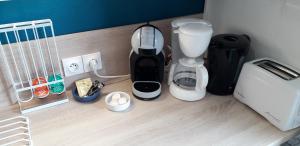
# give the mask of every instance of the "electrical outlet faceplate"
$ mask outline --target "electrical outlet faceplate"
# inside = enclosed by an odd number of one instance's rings
[[[93,70],[91,69],[90,65],[90,61],[92,60],[96,60],[97,64],[97,69],[99,69],[97,70],[102,69],[102,65],[101,56],[100,52],[97,52],[95,53],[84,55],[82,57],[83,62],[84,66],[84,70],[85,72],[89,72]]]
[[[81,56],[76,56],[78,57],[74,57],[62,59],[63,66],[65,75],[66,77],[75,75],[79,74],[84,73],[84,70],[82,58]]]

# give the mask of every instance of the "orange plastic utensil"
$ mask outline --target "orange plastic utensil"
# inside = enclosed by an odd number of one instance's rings
[[[49,89],[47,85],[39,87],[36,87],[34,90],[34,95],[38,97],[39,98],[44,98],[49,95]],[[33,86],[42,84],[47,83],[47,80],[45,78],[41,77],[33,79],[32,84]]]

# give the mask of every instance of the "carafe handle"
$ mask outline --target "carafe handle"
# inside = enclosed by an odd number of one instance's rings
[[[168,84],[169,86],[173,81],[174,76],[173,78],[174,75],[174,72],[176,64],[171,64],[170,70],[169,71]]]
[[[202,65],[197,65],[196,70],[196,79],[197,77],[196,84],[196,90],[203,90],[205,87],[206,89],[206,87],[208,83],[208,73],[206,68]]]

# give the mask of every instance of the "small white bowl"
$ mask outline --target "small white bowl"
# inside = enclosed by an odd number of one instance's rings
[[[125,109],[129,108],[130,104],[131,104],[131,100],[130,95],[124,92],[113,92],[109,94],[105,97],[105,99],[106,106],[109,110],[113,111],[117,111],[116,112],[127,110]]]

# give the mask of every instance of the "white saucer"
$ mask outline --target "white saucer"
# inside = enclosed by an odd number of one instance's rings
[[[118,112],[120,111],[123,111],[130,107],[131,101],[130,95],[124,92],[113,92],[109,94],[105,97],[105,100],[106,106],[109,110]]]

